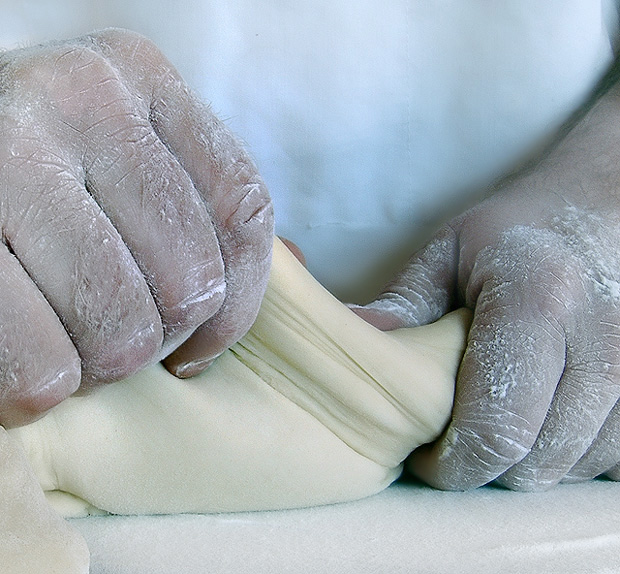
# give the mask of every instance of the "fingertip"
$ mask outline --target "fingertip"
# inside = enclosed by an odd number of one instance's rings
[[[224,302],[215,315],[199,326],[188,339],[162,361],[166,369],[179,378],[187,378],[197,375],[209,367],[213,361],[243,337],[249,330],[256,319],[267,284],[271,259],[271,248],[268,256],[259,261],[254,260],[245,252],[237,253],[242,256],[237,258],[237,265],[245,256],[247,265],[240,265],[241,273],[230,272],[227,277],[227,293]]]
[[[407,458],[406,469],[413,476],[434,488],[446,491],[466,491],[483,485],[485,481],[471,475],[465,465],[459,463],[451,453],[447,450],[440,454],[444,443],[441,439],[435,443],[421,446]]]
[[[402,328],[408,326],[406,321],[401,317],[387,310],[357,305],[348,305],[349,309],[372,326],[382,331],[390,331]]]
[[[205,371],[228,346],[222,338],[223,333],[215,327],[209,327],[209,323],[205,323],[195,331],[188,340],[162,360],[164,367],[175,376],[182,379],[193,377]]]
[[[376,300],[370,306],[392,311],[404,321],[404,326],[416,326],[434,322],[450,311],[458,300],[457,285],[459,254],[457,234],[449,224],[440,229],[423,247],[414,252],[402,269],[384,288]]]
[[[536,435],[518,427],[523,418],[513,415],[479,404],[474,411],[456,412],[451,423],[436,442],[416,450],[407,460],[407,468],[413,475],[434,487],[442,490],[463,491],[478,488],[494,481],[526,456],[535,439]]]
[[[176,361],[169,357],[163,360],[164,367],[172,374],[176,377],[182,379],[190,378],[198,375],[205,371],[214,362],[217,357],[213,358],[189,360],[185,361]]]

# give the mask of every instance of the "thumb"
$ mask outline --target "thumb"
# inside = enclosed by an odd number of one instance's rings
[[[449,225],[444,225],[429,242],[412,256],[401,271],[386,285],[375,300],[365,305],[350,305],[351,309],[362,318],[376,327],[384,331],[405,327],[411,327],[430,323],[435,321],[452,309],[454,303],[457,279],[458,259],[458,239],[456,231]]]

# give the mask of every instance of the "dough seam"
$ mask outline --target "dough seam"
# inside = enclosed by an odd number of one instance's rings
[[[315,399],[314,408],[309,408],[306,402],[295,397],[293,393],[285,391],[262,371],[260,375],[266,385],[275,392],[313,418],[322,425],[327,427],[333,435],[354,452],[372,462],[387,469],[394,467],[379,460],[366,452],[361,448],[355,446],[355,441],[347,440],[345,433],[340,432],[331,425],[324,424],[327,418],[336,418],[341,425],[346,426],[365,440],[372,440],[370,434],[348,426],[350,422],[347,417],[348,406],[340,398],[328,397],[330,403],[341,406],[338,417],[334,411],[326,407],[324,397],[319,398],[314,393],[311,398]],[[237,344],[230,350],[241,363],[251,370],[256,373],[248,363],[238,349],[241,345],[245,351],[258,359],[259,358],[251,349],[244,345]],[[289,378],[286,373],[277,369],[271,365],[272,369],[277,372],[298,391],[299,398],[307,395],[307,387],[298,384]],[[414,416],[405,409],[394,397],[390,404],[406,416],[411,420],[415,420]],[[379,428],[377,421],[373,421],[375,430]],[[384,431],[389,432],[389,428],[383,424]],[[319,415],[317,411],[323,411],[323,416]],[[379,383],[375,385],[380,388]],[[322,395],[327,394],[323,391]]]

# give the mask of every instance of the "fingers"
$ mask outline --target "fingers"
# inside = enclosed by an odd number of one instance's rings
[[[159,138],[178,160],[207,207],[219,245],[224,267],[226,290],[224,302],[215,314],[196,331],[190,340],[169,357],[165,364],[176,374],[185,376],[197,372],[247,331],[255,319],[269,273],[273,235],[273,212],[267,190],[249,156],[221,122],[193,96],[174,70],[153,45],[140,36],[120,31],[109,31],[93,37],[95,42],[124,79],[149,102],[149,119]]]
[[[80,361],[76,350],[54,312],[5,244],[0,243],[0,264],[2,283],[0,287],[0,424],[6,427],[19,426],[33,421],[50,408],[74,392],[80,383]]]
[[[351,306],[352,310],[368,322],[382,330],[391,330],[403,327],[410,327],[434,322],[453,308],[456,296],[458,259],[458,237],[453,227],[446,225],[419,251],[411,257],[403,269],[383,290],[376,300],[364,306]]]
[[[112,31],[73,41],[19,51],[7,59],[6,90],[0,128],[4,142],[0,152],[2,191],[0,216],[3,234],[21,263],[62,322],[81,359],[83,384],[121,379],[189,340],[167,363],[178,374],[193,374],[243,335],[254,321],[267,282],[272,244],[273,218],[269,197],[249,157],[219,121],[193,98],[180,78],[152,44],[137,35],[120,31]],[[19,96],[27,92],[32,112],[26,116]]]
[[[19,194],[7,194],[2,213],[4,237],[24,268],[62,321],[82,360],[82,378],[84,383],[115,380],[126,377],[155,358],[161,349],[162,333],[161,320],[147,284],[121,237],[101,209],[72,174],[72,168],[57,152],[43,149],[42,139],[18,136],[21,127],[12,131],[11,159],[1,163],[0,179],[7,188],[20,190]]]
[[[615,480],[620,479],[620,464],[620,442],[618,438],[620,434],[620,404],[616,403],[599,432],[596,438],[587,451],[562,479],[562,482],[573,483],[592,479],[607,473],[609,477]]]
[[[516,269],[514,277],[522,277],[521,281],[486,281],[479,294],[468,346],[459,374],[452,422],[438,442],[415,453],[409,465],[419,477],[442,489],[464,489],[480,486],[494,480],[507,487],[518,490],[537,490],[549,488],[567,477],[567,481],[593,477],[608,471],[618,462],[620,450],[615,444],[618,422],[615,406],[620,396],[620,357],[617,322],[608,310],[603,321],[593,321],[591,315],[582,320],[564,301],[582,300],[582,286],[579,280],[572,283],[555,269],[548,269],[529,280],[525,271]],[[510,274],[502,272],[501,277],[510,279]]]
[[[183,377],[189,377],[199,373],[203,370],[212,362],[211,358],[201,358],[204,354],[204,348],[211,348],[221,346],[221,340],[210,341],[208,337],[221,337],[222,329],[222,325],[217,325],[213,326],[211,321],[200,327],[199,331],[182,347],[176,351],[163,362],[176,376]],[[286,246],[301,263],[305,266],[305,258],[300,248],[294,243],[284,238],[280,238]]]
[[[575,482],[590,479],[611,471],[620,461],[620,401],[620,350],[617,343],[620,332],[620,321],[617,317],[617,313],[609,309],[603,311],[599,309],[597,315],[604,316],[603,320],[593,322],[597,327],[595,331],[585,328],[579,331],[581,339],[576,342],[583,351],[579,355],[579,361],[572,360],[576,367],[569,371],[570,379],[576,383],[577,389],[570,385],[564,393],[568,398],[561,397],[557,400],[568,403],[565,416],[560,419],[556,413],[550,421],[566,420],[567,429],[562,428],[558,433],[559,440],[553,442],[578,443],[570,448],[565,448],[564,459],[560,461],[560,471],[565,470],[567,465],[571,468],[561,477],[563,482]]]
[[[595,440],[608,415],[620,396],[618,351],[615,342],[609,346],[610,334],[589,332],[584,336],[583,331],[569,347],[566,367],[543,426],[531,450],[525,458],[499,478],[500,483],[513,489],[526,490],[537,490],[546,489],[560,482],[569,471],[583,456]],[[606,466],[596,468],[596,459],[602,456],[602,450],[606,450],[604,436],[599,439],[599,443],[581,463],[581,473],[588,469],[599,474],[609,469],[617,460]],[[613,417],[608,422],[613,425]]]
[[[104,211],[120,234],[150,286],[164,326],[164,347],[169,349],[178,346],[203,322],[216,313],[221,306],[225,296],[224,267],[217,238],[205,203],[195,189],[190,178],[177,160],[157,136],[150,123],[148,103],[136,98],[123,83],[112,66],[97,53],[89,49],[77,50],[63,56],[71,70],[71,87],[66,94],[56,81],[53,102],[62,113],[63,121],[80,134],[84,144],[81,160],[87,189]],[[94,112],[87,113],[93,102],[99,103]]]
[[[434,444],[414,452],[408,466],[418,477],[439,488],[460,490],[477,487],[492,481],[526,456],[534,443],[542,426],[564,367],[565,347],[563,332],[552,309],[538,313],[527,300],[533,294],[522,284],[487,281],[480,292],[466,350],[458,377],[452,421],[440,439]]]
[[[161,318],[164,334],[161,358],[192,335],[192,339],[168,360],[166,365],[179,374],[194,374],[247,331],[255,318],[267,282],[272,244],[273,218],[269,196],[248,155],[213,114],[190,94],[187,87],[154,45],[138,35],[114,29],[77,40],[40,53],[25,52],[26,63],[16,67],[20,83],[39,91],[46,118],[55,116],[59,121],[50,128],[51,138],[60,143],[65,162],[83,169],[73,174],[103,210],[124,241],[146,281]]]
[[[207,364],[246,333],[255,320],[267,283],[271,261],[271,252],[273,240],[273,211],[265,187],[253,166],[240,148],[235,149],[235,144],[222,125],[218,125],[211,133],[212,138],[223,146],[220,150],[213,152],[214,157],[231,156],[226,150],[234,149],[229,164],[215,168],[221,175],[211,188],[198,186],[208,205],[212,206],[213,219],[225,268],[226,296],[221,307],[215,315],[197,329],[190,339],[166,360],[165,365],[179,376],[190,376],[204,369]],[[199,149],[191,153],[200,153]]]

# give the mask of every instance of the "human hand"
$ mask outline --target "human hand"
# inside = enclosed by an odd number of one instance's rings
[[[413,453],[408,467],[427,483],[443,489],[468,489],[496,480],[506,487],[522,490],[545,489],[561,481],[585,480],[603,474],[620,480],[620,255],[618,248],[620,233],[620,95],[616,85],[538,165],[504,183],[491,198],[451,222],[408,262],[407,266],[376,301],[355,311],[376,326],[389,329],[432,322],[456,306],[464,305],[474,310],[474,318],[458,378],[452,420],[438,441]]]
[[[28,422],[73,392],[81,383],[86,387],[121,379],[164,356],[166,366],[179,377],[195,374],[246,332],[255,318],[265,288],[270,265],[273,219],[270,198],[250,158],[219,120],[192,95],[182,79],[153,44],[137,34],[119,30],[107,30],[80,38],[0,54],[0,222],[2,226],[0,295],[0,422],[8,427]]]

